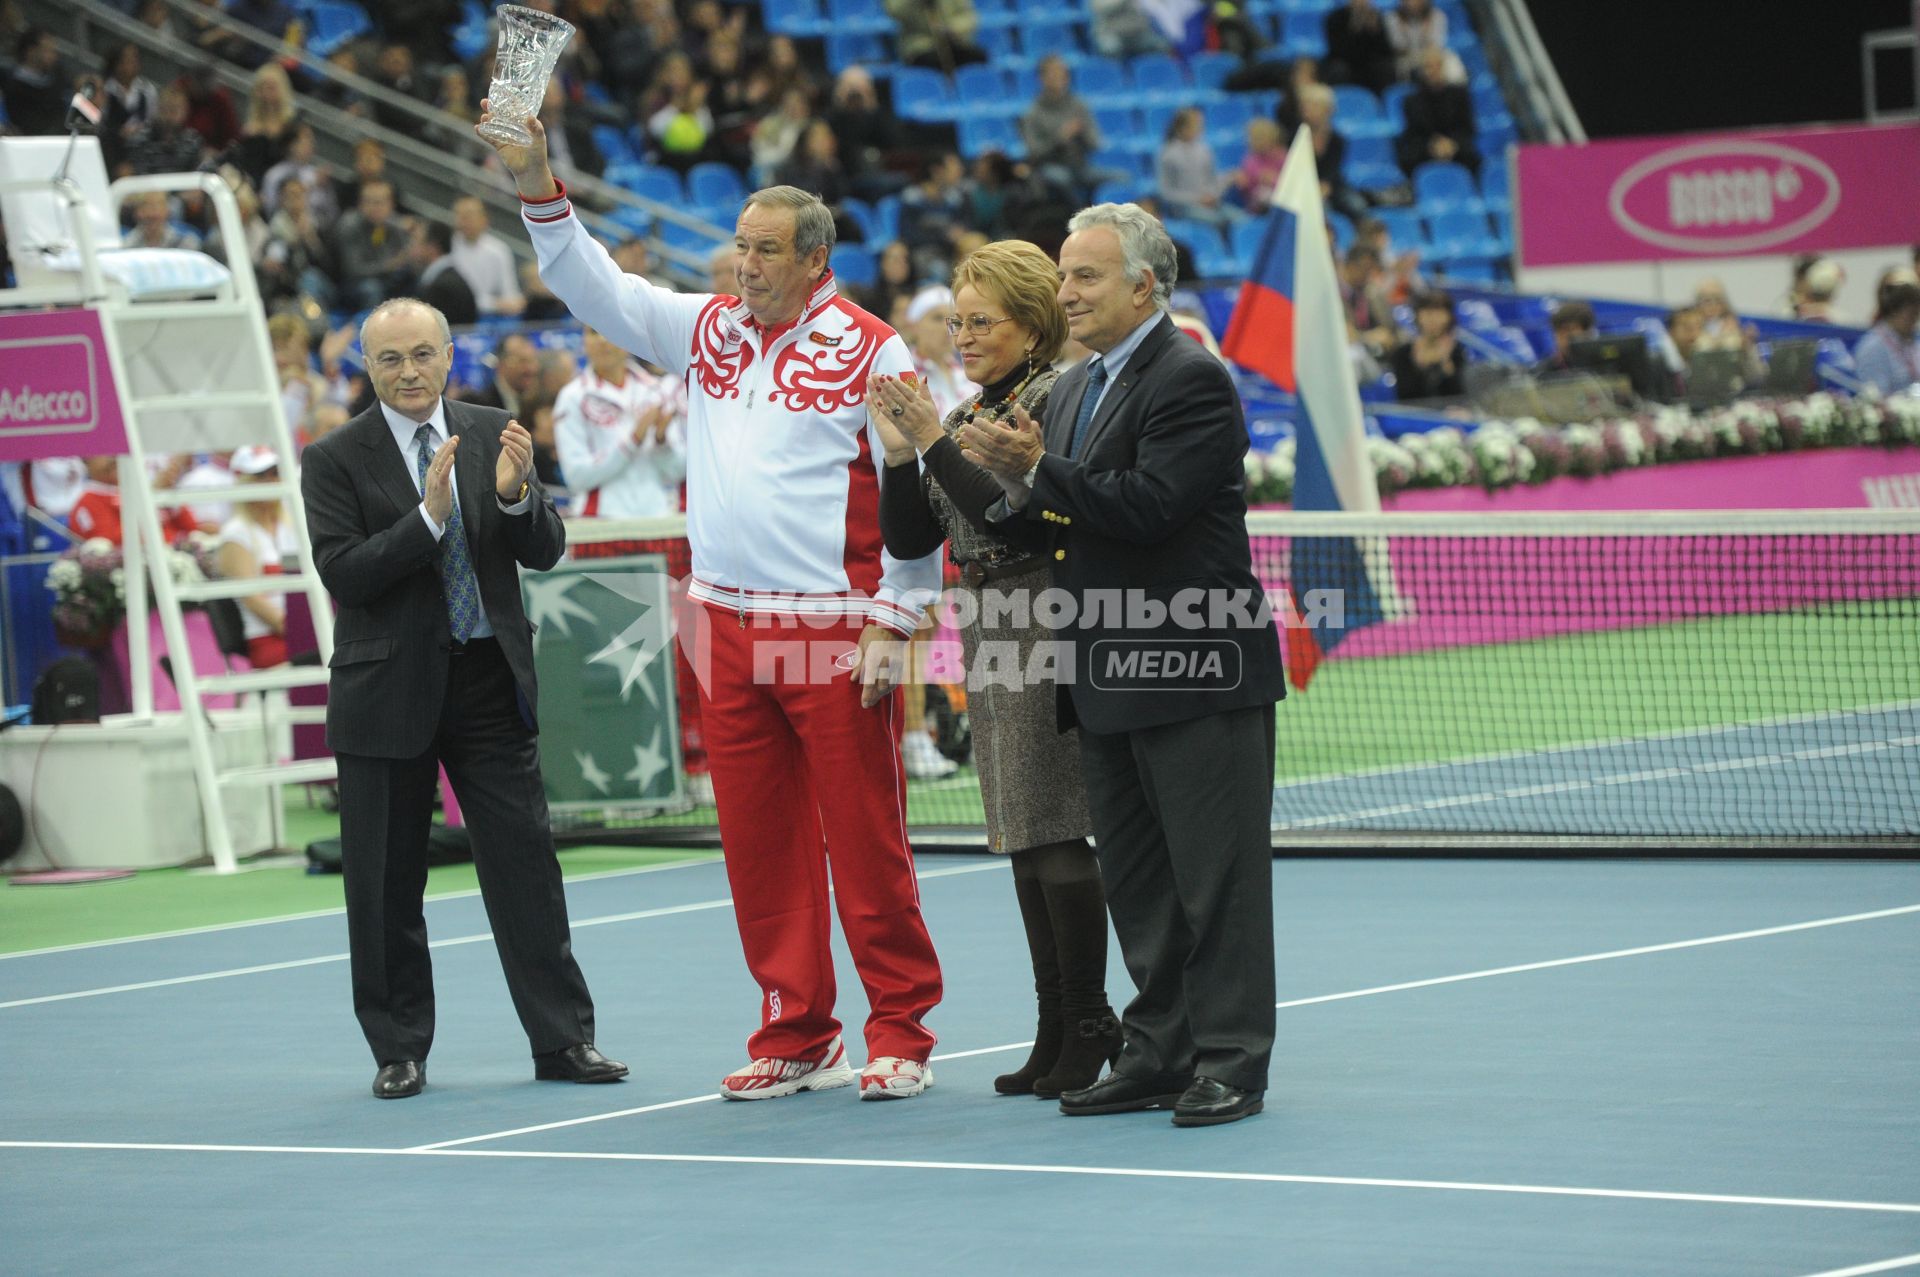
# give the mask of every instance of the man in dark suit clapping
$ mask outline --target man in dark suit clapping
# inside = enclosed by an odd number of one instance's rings
[[[443,400],[453,350],[445,316],[422,301],[403,299],[381,304],[361,327],[362,347],[378,403],[306,450],[301,480],[316,566],[338,609],[328,712],[328,743],[339,759],[342,846],[355,1012],[379,1065],[374,1095],[394,1099],[419,1093],[434,1029],[434,1001],[423,907],[428,832],[437,769],[444,763],[468,821],[479,882],[511,995],[530,1042],[538,1079],[584,1082],[616,1081],[628,1068],[595,1050],[593,1003],[571,951],[569,925],[539,768],[531,629],[522,607],[517,565],[545,571],[564,553],[564,525],[532,474],[532,439],[507,413]]]
[[[1164,311],[1175,276],[1175,248],[1160,223],[1135,205],[1103,204],[1077,214],[1060,254],[1061,297],[1073,336],[1096,356],[1059,379],[1041,425],[1019,412],[1010,430],[982,417],[962,429],[960,443],[999,478],[1007,495],[999,526],[1051,550],[1054,585],[1073,596],[1072,678],[1061,677],[1060,726],[1078,725],[1088,797],[1112,918],[1138,995],[1123,1013],[1124,1050],[1113,1072],[1091,1087],[1062,1096],[1063,1113],[1083,1115],[1172,1107],[1176,1126],[1235,1121],[1261,1110],[1275,1027],[1270,828],[1276,701],[1285,695],[1277,633],[1251,565],[1242,467],[1248,440],[1237,392],[1224,366],[1178,330]]]

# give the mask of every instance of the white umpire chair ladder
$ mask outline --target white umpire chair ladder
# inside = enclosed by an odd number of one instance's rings
[[[218,763],[207,697],[257,693],[268,708],[270,754],[283,734],[271,725],[323,722],[324,710],[286,706],[287,690],[326,685],[333,646],[332,610],[316,570],[299,485],[293,433],[284,418],[278,377],[237,203],[222,178],[211,174],[171,174],[122,179],[108,186],[97,140],[81,138],[59,183],[51,181],[69,147],[68,138],[1,140],[0,190],[15,215],[22,195],[53,200],[66,240],[35,245],[8,226],[19,289],[0,293],[0,306],[84,306],[98,311],[130,449],[119,465],[128,581],[138,580],[143,568],[151,581],[185,722],[209,855],[218,872],[235,872],[237,861],[223,794],[239,787],[270,788],[274,843],[284,841],[280,787],[336,779],[334,758],[294,761],[270,757],[246,767]],[[298,541],[299,570],[277,575],[176,584],[169,567],[161,511],[195,504],[236,503],[281,498]],[[238,673],[196,669],[184,622],[183,604],[297,591],[305,596],[312,614],[321,663]],[[188,282],[163,276],[156,285],[137,282],[119,260],[117,218],[122,202],[141,193],[199,190],[211,200],[229,260],[223,278]],[[271,448],[280,458],[278,481],[222,488],[155,489],[149,477],[148,457],[235,449],[249,444]],[[128,589],[127,606],[135,717],[153,717],[145,592]],[[60,262],[52,271],[34,267],[36,250],[42,262]]]

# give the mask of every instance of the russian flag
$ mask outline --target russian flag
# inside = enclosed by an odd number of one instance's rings
[[[1140,6],[1179,56],[1185,58],[1206,49],[1206,20],[1208,7],[1204,0],[1140,0]]]
[[[1299,399],[1293,506],[1296,511],[1380,512],[1380,501],[1365,439],[1363,413],[1349,358],[1344,306],[1338,286],[1309,131],[1303,126],[1295,137],[1277,184],[1265,233],[1251,276],[1243,285],[1221,349],[1230,360],[1263,374]],[[1384,545],[1378,538],[1293,538],[1289,564],[1290,614],[1285,631],[1289,680],[1303,690],[1319,664],[1349,632],[1387,617],[1393,590]],[[1303,601],[1309,623],[1301,623]],[[1324,606],[1335,597],[1338,608]]]

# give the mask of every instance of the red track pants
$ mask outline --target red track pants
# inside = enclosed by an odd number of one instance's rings
[[[836,912],[871,1007],[865,1032],[869,1056],[897,1056],[925,1062],[936,1039],[921,1023],[943,993],[938,961],[923,920],[905,825],[905,783],[900,754],[902,702],[897,694],[870,710],[860,707],[860,689],[846,669],[862,628],[856,620],[824,627],[789,619],[746,617],[707,605],[711,666],[701,691],[701,716],[710,762],[726,865],[747,966],[762,990],[762,1023],[747,1045],[752,1058],[820,1059],[842,1027],[834,1015],[836,989],[829,924],[829,866]]]

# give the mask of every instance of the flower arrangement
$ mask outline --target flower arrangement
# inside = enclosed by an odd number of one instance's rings
[[[64,551],[49,568],[45,584],[55,597],[51,616],[58,640],[67,647],[104,648],[126,613],[126,590],[123,549],[105,538],[91,538]],[[211,539],[197,532],[164,554],[176,585],[204,580],[207,574],[202,564],[213,548]]]
[[[1821,392],[1795,401],[1750,400],[1695,415],[1683,407],[1663,407],[1635,416],[1558,427],[1530,419],[1486,421],[1469,432],[1450,426],[1392,439],[1369,437],[1368,450],[1382,497],[1408,489],[1477,485],[1490,491],[1522,484],[1540,484],[1564,475],[1593,477],[1635,467],[1706,458],[1861,445],[1900,446],[1920,444],[1920,400],[1910,396],[1845,398]],[[1295,463],[1294,443],[1288,439],[1268,453],[1249,453],[1245,465],[1250,503],[1283,504],[1292,498]]]

